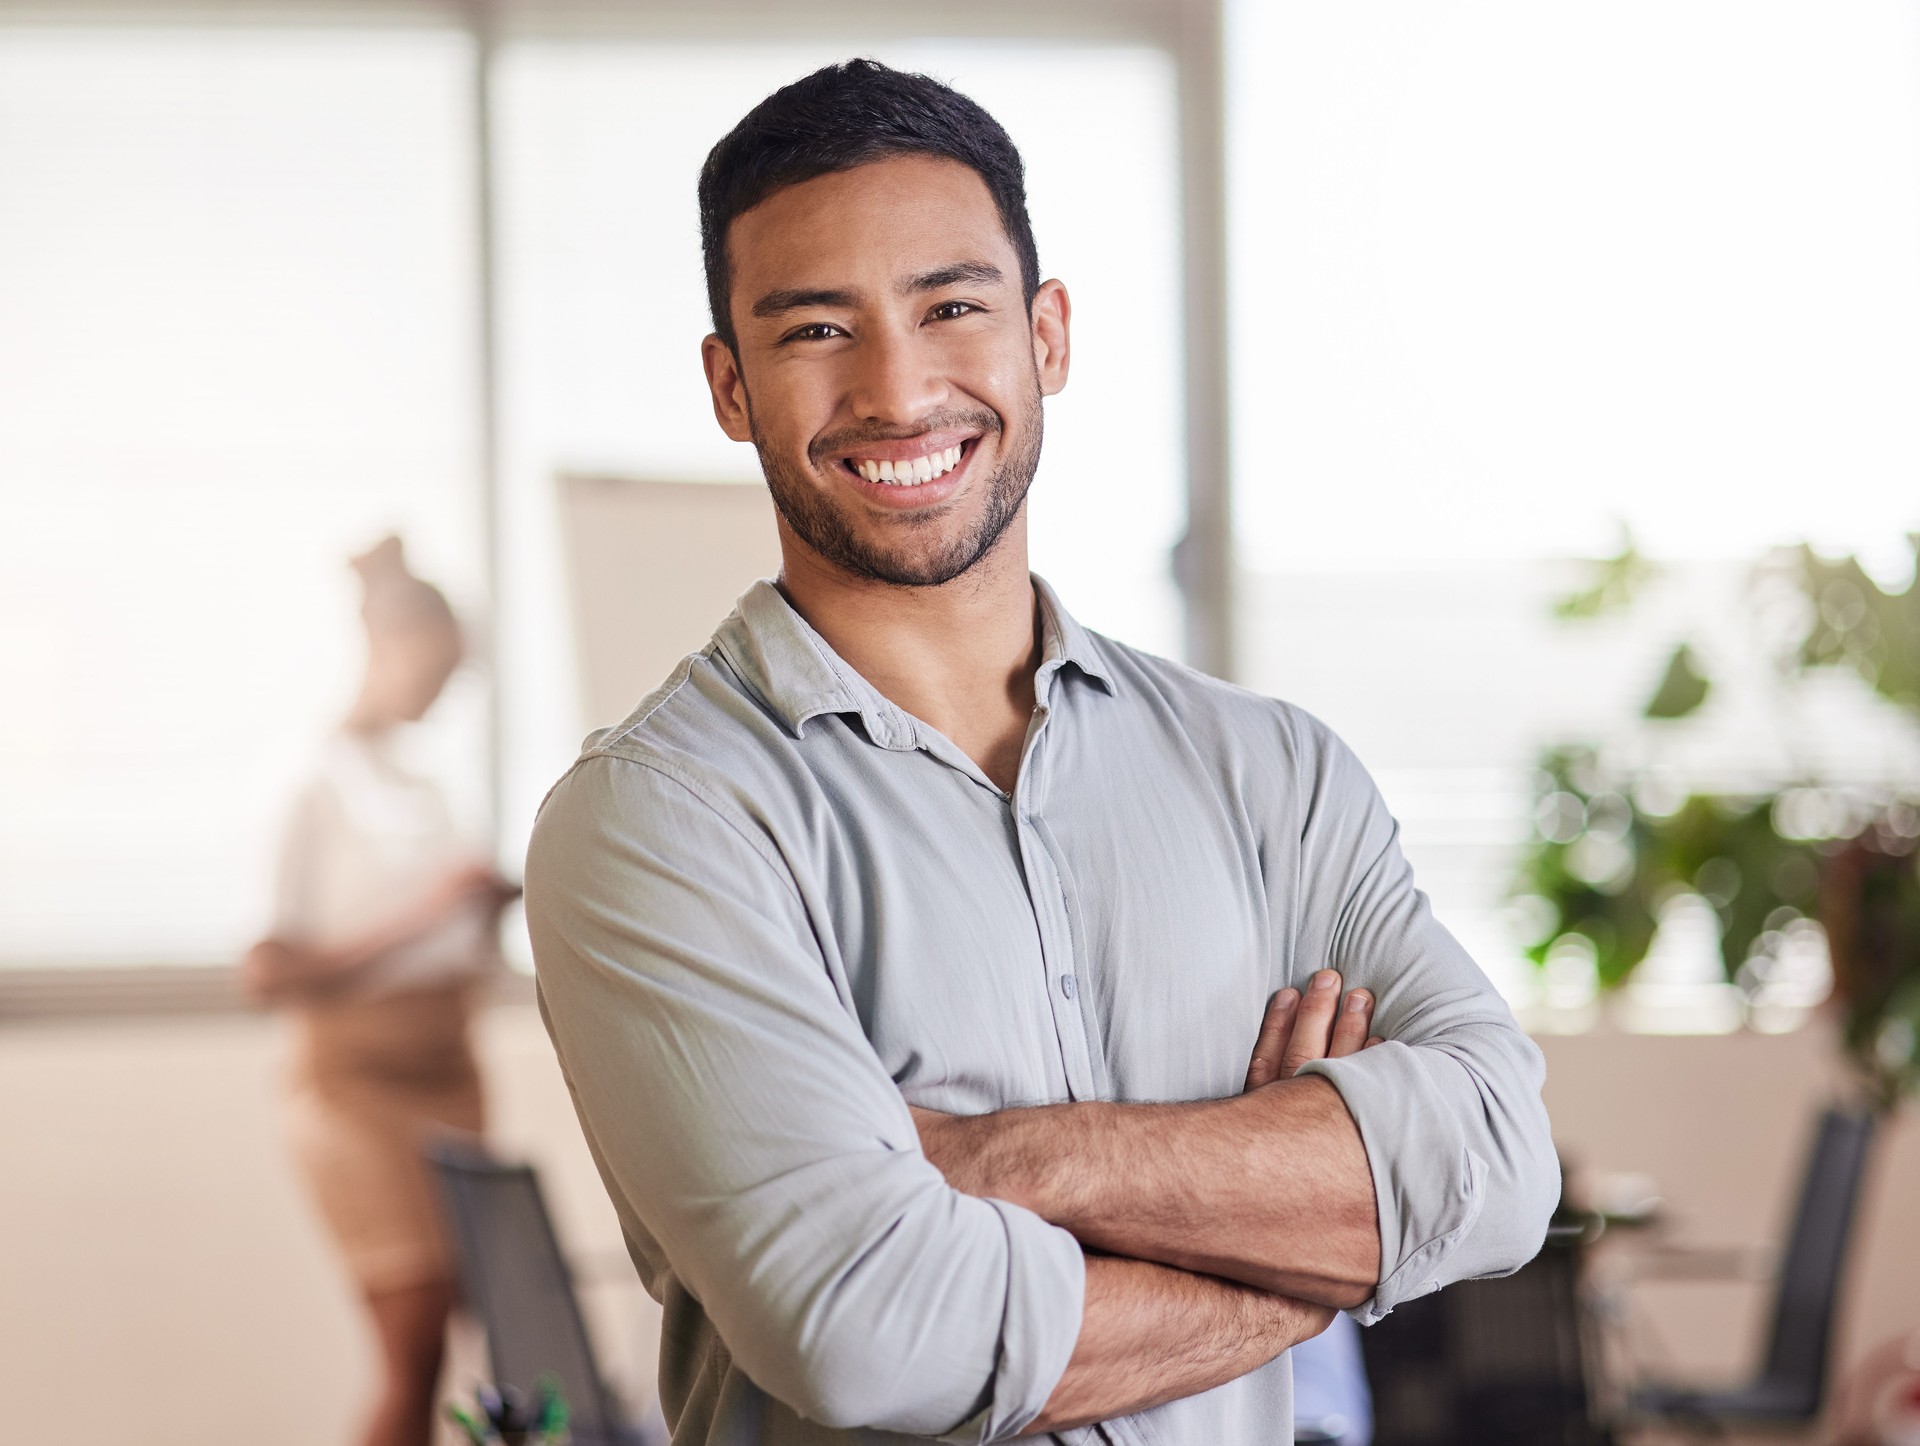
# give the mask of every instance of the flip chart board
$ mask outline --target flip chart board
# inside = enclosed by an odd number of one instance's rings
[[[567,475],[560,478],[560,498],[583,701],[591,727],[605,726],[621,719],[689,653],[703,647],[738,598],[756,579],[773,576],[780,566],[774,512],[764,484],[665,481],[605,475]]]

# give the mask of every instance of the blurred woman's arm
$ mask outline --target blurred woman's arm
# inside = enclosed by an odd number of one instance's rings
[[[347,990],[388,954],[430,932],[459,910],[480,903],[495,915],[520,893],[519,887],[503,879],[488,863],[474,862],[452,870],[421,900],[365,933],[334,945],[314,946],[271,935],[251,946],[240,965],[241,986],[250,997],[264,1004],[323,997]]]

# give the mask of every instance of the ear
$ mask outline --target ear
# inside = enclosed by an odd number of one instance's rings
[[[1065,388],[1068,376],[1070,356],[1070,300],[1064,284],[1051,278],[1041,284],[1030,307],[1031,329],[1036,371],[1042,395],[1055,395]]]
[[[702,341],[702,360],[712,399],[716,419],[724,433],[735,442],[750,442],[752,437],[747,394],[737,358],[733,350],[715,334],[710,334]]]

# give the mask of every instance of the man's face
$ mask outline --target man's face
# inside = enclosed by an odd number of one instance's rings
[[[791,546],[849,576],[911,586],[938,585],[959,576],[994,549],[1019,515],[1040,454],[1042,397],[1065,385],[1068,301],[1057,281],[1045,284],[1030,313],[1022,295],[1019,262],[986,186],[970,168],[944,159],[904,155],[787,187],[733,221],[728,238],[737,357],[713,336],[703,350],[718,419],[731,437],[754,442]]]

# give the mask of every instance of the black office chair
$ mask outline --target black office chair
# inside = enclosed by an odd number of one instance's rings
[[[1574,1226],[1551,1231],[1543,1251],[1516,1273],[1499,1279],[1466,1281],[1405,1304],[1361,1334],[1373,1399],[1375,1446],[1608,1446],[1612,1438],[1595,1411],[1579,1287],[1584,1231]]]
[[[1714,1434],[1732,1426],[1798,1430],[1815,1422],[1824,1404],[1832,1323],[1876,1120],[1872,1113],[1831,1107],[1821,1115],[1802,1183],[1799,1202],[1778,1274],[1768,1343],[1759,1374],[1743,1386],[1721,1390],[1694,1389],[1676,1385],[1652,1385],[1630,1393],[1628,1414]]]
[[[463,1292],[485,1331],[495,1385],[514,1387],[533,1400],[543,1377],[555,1377],[567,1404],[573,1446],[653,1446],[649,1433],[626,1423],[597,1365],[574,1292],[573,1279],[560,1250],[534,1171],[528,1166],[503,1162],[467,1144],[439,1140],[428,1147],[453,1229]]]

